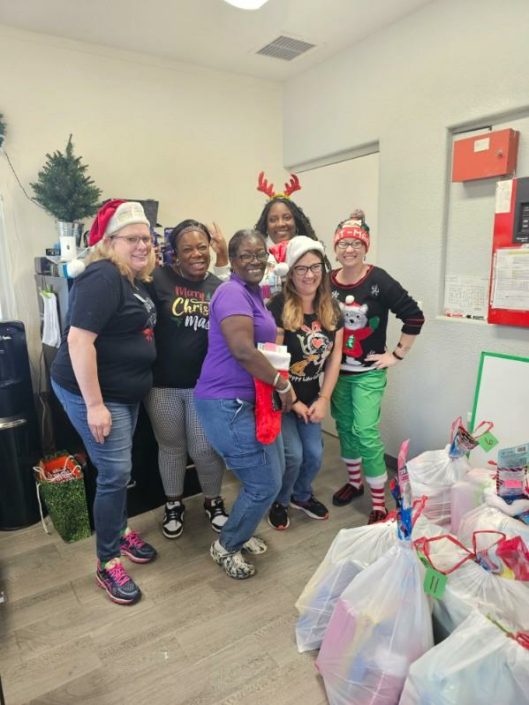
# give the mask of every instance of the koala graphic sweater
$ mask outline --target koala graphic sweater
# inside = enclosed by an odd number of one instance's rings
[[[370,371],[372,363],[365,362],[365,357],[371,354],[383,354],[386,349],[386,336],[389,310],[403,322],[402,332],[411,335],[419,335],[424,321],[424,315],[415,301],[400,284],[384,270],[375,266],[370,266],[364,277],[354,284],[346,285],[337,282],[338,269],[331,272],[331,285],[334,298],[340,303],[344,319],[344,340],[341,370],[342,374]],[[346,297],[352,297],[347,304]]]

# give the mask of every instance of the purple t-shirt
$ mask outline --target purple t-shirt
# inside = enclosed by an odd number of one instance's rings
[[[211,300],[209,310],[209,320],[208,351],[195,390],[195,397],[203,399],[241,399],[252,403],[255,399],[254,379],[236,360],[231,353],[221,329],[221,322],[226,318],[236,315],[248,316],[253,319],[254,342],[274,342],[276,337],[276,324],[272,315],[265,307],[260,287],[251,288],[236,275],[232,274],[230,280],[222,284],[216,291]]]

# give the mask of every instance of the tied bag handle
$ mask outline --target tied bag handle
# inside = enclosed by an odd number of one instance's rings
[[[474,560],[476,555],[460,542],[457,538],[450,534],[442,534],[442,535],[426,538],[428,537],[422,537],[414,541],[413,544],[416,550],[423,555],[431,567],[439,573],[446,575],[451,574],[469,560]],[[434,563],[430,554],[430,545],[435,541],[443,540],[443,539],[447,540],[463,550],[465,555],[449,569],[442,569],[437,567]]]

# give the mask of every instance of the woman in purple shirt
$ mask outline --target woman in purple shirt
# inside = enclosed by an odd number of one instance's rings
[[[281,486],[284,462],[284,454],[281,438],[266,446],[256,440],[254,377],[274,386],[280,395],[283,411],[289,411],[294,399],[291,383],[280,376],[255,345],[261,342],[275,342],[276,326],[273,316],[265,307],[259,285],[265,271],[268,254],[263,236],[255,230],[240,230],[230,240],[228,251],[232,272],[231,278],[217,289],[210,303],[210,324],[208,350],[195,391],[196,409],[209,441],[241,483],[239,494],[217,541],[212,544],[209,554],[234,579],[245,579],[255,574],[255,567],[246,561],[241,552],[256,554],[266,551],[267,545],[253,534],[259,522],[269,509]]]

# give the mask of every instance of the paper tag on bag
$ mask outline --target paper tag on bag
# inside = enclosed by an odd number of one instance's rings
[[[478,442],[479,446],[486,452],[490,452],[499,442],[497,438],[489,431],[479,437]]]
[[[440,573],[430,566],[429,566],[426,571],[423,587],[425,594],[430,595],[436,599],[440,599],[443,597],[446,587],[447,579],[447,575]]]

